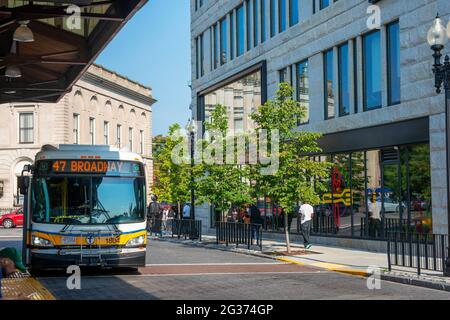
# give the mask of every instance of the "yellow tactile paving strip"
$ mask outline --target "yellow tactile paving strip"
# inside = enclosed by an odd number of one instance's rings
[[[54,296],[37,280],[31,277],[21,278],[5,279],[5,277],[2,281],[2,293],[5,298],[13,298],[20,297],[25,298],[27,297],[31,300],[56,300]]]
[[[311,266],[320,268],[325,269],[331,271],[344,273],[359,276],[365,277],[369,275],[367,271],[366,270],[353,268],[345,265],[336,264],[321,262],[307,263],[301,262],[297,260],[283,257],[277,257],[276,259],[280,261],[306,266]]]

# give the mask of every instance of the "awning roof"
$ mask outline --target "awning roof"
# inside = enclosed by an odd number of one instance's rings
[[[0,103],[19,102],[57,102],[72,86],[95,60],[98,55],[124,25],[148,0],[72,0],[32,1],[14,0],[0,0]],[[14,32],[23,20],[30,20],[28,26],[34,34],[34,42],[17,42],[12,40]],[[5,76],[6,68],[12,66],[19,67],[22,77],[18,78],[10,78]],[[79,10],[72,5],[78,5]],[[78,14],[80,19],[76,20]]]

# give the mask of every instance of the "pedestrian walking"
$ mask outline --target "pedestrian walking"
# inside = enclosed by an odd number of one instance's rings
[[[251,225],[252,239],[256,239],[258,244],[260,239],[259,232],[261,227],[263,223],[260,210],[258,208],[255,204],[252,204],[249,208],[250,221]]]
[[[150,204],[148,208],[147,215],[147,231],[151,233],[153,231],[161,234],[161,223],[162,205],[156,200],[158,200],[156,195],[152,195],[151,198],[152,202]]]
[[[300,206],[299,212],[301,215],[301,228],[302,236],[304,241],[304,245],[306,249],[310,249],[311,248],[310,239],[310,235],[311,223],[314,213],[314,209],[310,204],[306,203],[305,203]]]
[[[166,234],[167,232],[167,224],[169,213],[169,207],[165,207],[163,210],[161,217],[161,232],[162,234]]]

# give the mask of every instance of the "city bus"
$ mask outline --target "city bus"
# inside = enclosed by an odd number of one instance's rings
[[[46,145],[37,153],[34,164],[26,166],[18,180],[19,190],[24,196],[24,242],[23,255],[25,263],[32,269],[62,268],[73,265],[99,267],[130,267],[134,268],[145,266],[147,238],[146,225],[146,192],[145,165],[140,155],[110,146],[64,145]]]

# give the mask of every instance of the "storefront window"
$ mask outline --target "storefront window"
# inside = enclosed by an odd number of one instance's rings
[[[430,164],[429,145],[425,144],[416,145],[396,147],[379,150],[373,150],[316,157],[316,161],[329,161],[333,164],[323,190],[316,189],[320,196],[321,202],[316,208],[316,214],[313,224],[313,232],[317,234],[378,239],[384,239],[391,232],[432,233]]]

